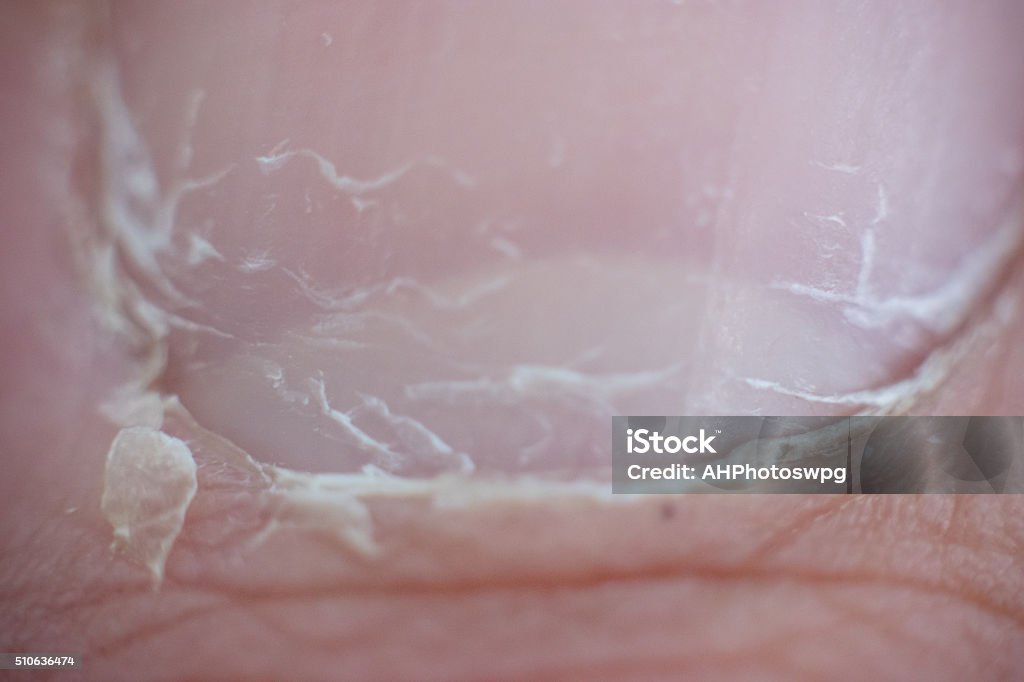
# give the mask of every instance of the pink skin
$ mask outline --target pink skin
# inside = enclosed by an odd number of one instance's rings
[[[85,652],[84,678],[506,679],[839,678],[1015,679],[1024,675],[1024,515],[1019,497],[652,497],[617,506],[574,497],[432,508],[421,500],[382,500],[371,506],[382,556],[369,560],[297,528],[249,546],[268,516],[257,483],[223,462],[227,436],[259,459],[310,470],[355,469],[369,460],[315,411],[287,411],[266,381],[267,361],[282,367],[290,387],[312,396],[309,379],[321,378],[332,406],[350,410],[367,394],[422,421],[475,459],[480,473],[531,471],[597,477],[608,427],[590,389],[568,401],[543,391],[487,399],[468,426],[463,405],[415,402],[403,387],[443,379],[501,378],[518,365],[548,365],[607,375],[679,365],[665,382],[607,397],[620,413],[848,414],[872,405],[794,397],[766,384],[833,398],[913,377],[933,349],[960,349],[939,386],[891,409],[924,414],[1019,414],[1024,406],[1020,259],[1010,249],[987,276],[968,284],[966,259],[990,246],[1019,205],[1024,164],[1024,17],[1018,2],[955,4],[650,3],[298,4],[241,3],[18,6],[0,28],[0,63],[5,64],[0,195],[8,239],[0,260],[4,392],[0,428],[6,470],[0,485],[0,650]],[[182,196],[159,267],[191,306],[173,299],[122,249],[123,268],[160,306],[232,337],[175,328],[168,337],[169,365],[157,385],[180,398],[204,429],[178,414],[164,428],[189,439],[200,468],[200,488],[157,594],[143,569],[107,551],[112,531],[99,510],[105,453],[116,430],[95,408],[134,373],[142,349],[101,325],[69,242],[102,232],[103,207],[128,175],[102,168],[112,114],[86,85],[108,63],[166,197],[180,182],[228,171],[217,182]],[[350,292],[400,277],[415,284],[372,295],[365,307],[377,322],[330,337],[362,348],[309,340],[321,310],[306,292]],[[881,316],[876,304],[938,291],[952,281],[971,296],[944,299],[926,314]],[[356,194],[331,184],[311,154],[267,158],[310,149],[361,181],[405,169],[395,181]],[[541,408],[558,419],[565,439],[545,442],[520,460]],[[436,305],[498,280],[512,282],[461,309]],[[205,238],[220,255],[190,264],[191,233]],[[378,320],[403,319],[434,342],[426,345]],[[451,469],[455,460],[408,464],[407,474]],[[627,312],[646,322],[639,334],[619,324]],[[196,89],[206,93],[190,127],[189,104]]]

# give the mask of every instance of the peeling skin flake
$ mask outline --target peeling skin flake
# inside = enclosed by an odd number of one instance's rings
[[[196,465],[189,447],[181,440],[146,426],[134,426],[121,430],[113,441],[107,457],[104,492],[101,503],[103,513],[114,529],[114,539],[111,549],[121,552],[150,569],[155,590],[162,582],[166,559],[182,528],[187,510],[197,491]]]

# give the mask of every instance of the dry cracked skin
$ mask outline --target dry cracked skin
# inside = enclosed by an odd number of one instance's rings
[[[1011,415],[1023,412],[1024,6],[1017,2],[694,2],[405,2],[7,3],[0,29],[2,104],[0,306],[3,391],[0,397],[0,650],[82,652],[84,663],[51,679],[1019,679],[1024,676],[1024,509],[1019,495],[823,496],[611,496],[608,481],[608,420],[612,414]]]

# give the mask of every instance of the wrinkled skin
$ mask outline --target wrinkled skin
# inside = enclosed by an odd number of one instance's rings
[[[0,25],[3,248],[0,252],[0,447],[0,650],[84,652],[85,666],[53,679],[803,679],[1019,679],[1024,676],[1024,511],[1020,496],[683,496],[609,500],[555,493],[525,500],[484,492],[456,504],[432,505],[428,497],[378,499],[370,508],[380,554],[369,558],[300,524],[262,537],[269,515],[257,483],[224,463],[232,441],[256,459],[310,471],[358,470],[367,454],[326,430],[323,413],[286,409],[261,374],[272,360],[315,407],[317,377],[335,404],[371,393],[432,426],[475,460],[478,484],[498,474],[598,478],[608,422],[584,399],[546,405],[575,437],[525,450],[539,393],[500,394],[467,426],[456,405],[402,403],[407,383],[500,374],[517,363],[583,367],[600,374],[679,365],[663,384],[611,400],[625,414],[845,414],[863,410],[932,414],[1020,414],[1024,405],[1019,217],[1024,165],[1024,10],[1013,0],[952,3],[296,3],[10,4]],[[105,456],[117,429],[98,409],[117,387],[138,378],[155,345],[166,348],[168,361],[151,385],[192,412],[164,424],[192,443],[201,485],[157,592],[145,569],[110,551],[111,529],[100,511]],[[122,242],[117,282],[135,281],[154,304],[193,322],[158,340],[106,324],[91,269],[78,256],[112,229],[111,205],[124,200],[130,163],[109,161],[118,142],[116,102],[144,147],[164,198],[186,178],[212,181],[182,195],[153,272]],[[313,293],[357,290],[404,276],[448,301],[493,281],[516,281],[453,312],[415,290],[370,297],[363,310],[413,325],[436,345],[375,326],[314,343],[310,331],[323,312]],[[937,382],[896,397],[878,390],[912,376],[937,351],[950,353]],[[331,183],[318,157],[354,179],[401,177],[368,189]],[[458,461],[389,463],[410,476],[452,471]],[[882,305],[944,291],[932,308]],[[653,321],[642,333],[622,333],[626,314]],[[973,281],[965,262],[997,245]],[[152,211],[134,227],[155,230]],[[217,251],[205,258],[194,234]]]

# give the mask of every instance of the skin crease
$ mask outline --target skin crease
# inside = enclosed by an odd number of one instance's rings
[[[865,226],[877,215],[880,184],[905,228],[879,232],[878,286],[893,294],[927,290],[959,273],[959,257],[985,244],[1020,189],[1021,129],[1019,7],[994,2],[957,5],[946,16],[930,5],[747,8],[599,5],[346,7],[323,5],[10,5],[0,36],[5,87],[0,192],[6,241],[0,260],[4,392],[0,401],[0,650],[84,652],[87,665],[52,679],[819,679],[1019,679],[1024,673],[1024,510],[1019,496],[703,496],[599,501],[585,495],[523,501],[482,490],[487,503],[455,496],[445,504],[383,498],[370,501],[380,556],[361,557],[315,529],[290,528],[249,546],[269,511],[252,482],[221,462],[228,446],[183,415],[168,417],[166,429],[188,437],[201,472],[200,489],[156,593],[145,570],[109,552],[111,530],[100,514],[104,457],[116,430],[95,407],[133,375],[147,348],[103,327],[68,241],[92,230],[68,197],[100,192],[95,150],[102,127],[83,85],[93,54],[114,55],[124,92],[164,188],[171,184],[194,79],[207,89],[189,173],[197,177],[237,164],[221,186],[180,205],[179,226],[213,219],[224,257],[242,258],[244,245],[262,238],[286,264],[303,264],[329,289],[375,264],[358,245],[334,249],[333,226],[310,223],[304,240],[291,230],[305,209],[301,188],[314,187],[313,201],[335,201],[308,162],[265,176],[251,160],[291,136],[290,150],[315,145],[357,177],[375,177],[407,160],[442,153],[391,196],[423,210],[388,247],[400,266],[442,290],[460,290],[467,271],[459,259],[479,248],[461,229],[427,238],[428,226],[470,225],[495,214],[527,225],[519,246],[563,266],[577,244],[614,260],[619,252],[739,282],[736,289],[712,289],[696,302],[721,313],[687,341],[695,358],[691,410],[850,413],[851,406],[817,405],[718,381],[707,369],[762,364],[774,379],[815,378],[826,393],[902,378],[920,361],[918,346],[948,343],[933,331],[901,341],[851,327],[795,297],[763,293],[779,271],[816,282],[822,260],[793,216],[805,212]],[[1020,414],[1021,314],[991,325],[999,294],[1022,291],[1019,263],[1012,261],[972,305],[953,337],[969,339],[943,384],[904,409],[921,414]],[[270,276],[203,287],[201,277],[174,280],[212,312],[200,320],[242,334],[267,324],[273,346],[307,315],[292,284]],[[713,228],[697,228],[698,211],[677,220],[688,249],[615,224],[655,225],[682,214],[676,186],[699,187],[706,176],[733,183],[736,202],[712,202]],[[814,328],[829,352],[787,352],[785,342],[751,346],[753,327],[774,328],[781,334]],[[173,335],[164,386],[197,405],[186,360],[196,349]],[[848,174],[807,163],[841,164],[840,151],[873,167],[878,183],[843,185]],[[291,185],[297,198],[279,222],[257,220],[267,194]],[[862,241],[838,238],[833,270],[854,281]],[[677,77],[689,107],[665,95],[666,61],[694,66]],[[622,44],[655,45],[620,75]],[[227,368],[244,354],[230,346],[199,346]],[[860,74],[843,66],[849,52],[883,55]],[[571,304],[569,282],[553,278],[550,309]],[[197,409],[224,431],[241,418]],[[355,54],[312,71],[331,47]],[[421,116],[381,118],[407,100]],[[452,45],[454,77],[441,78],[445,45]],[[257,413],[250,391],[241,390],[238,414]],[[765,96],[743,78],[759,63]],[[557,74],[598,74],[552,84],[542,66]],[[475,191],[461,185],[456,170],[474,173]],[[493,253],[483,272],[506,266]],[[492,53],[476,35],[499,41]]]

